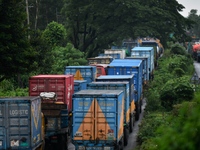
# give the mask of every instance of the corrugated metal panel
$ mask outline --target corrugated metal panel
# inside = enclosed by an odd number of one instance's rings
[[[66,65],[64,74],[69,75],[69,74],[74,75],[74,80],[87,80],[88,83],[95,81],[97,75],[97,71],[96,66],[67,66]]]
[[[22,150],[25,149],[29,149],[31,150],[35,148],[42,143],[41,118],[41,101],[40,97],[17,97],[13,98],[1,98],[0,101],[0,149],[18,149]]]
[[[71,111],[72,105],[72,96],[74,92],[74,79],[73,75],[36,75],[38,76],[33,76],[29,78],[29,95],[32,96],[40,96],[40,93],[43,92],[55,92],[57,96],[56,101],[56,102],[60,102],[65,104],[68,106],[68,110]],[[45,102],[44,100],[43,102]]]
[[[98,146],[102,146],[108,144],[112,145],[120,140],[123,134],[124,106],[124,94],[122,90],[81,90],[73,95],[73,125],[72,138],[74,142],[76,147],[81,143],[86,146],[86,145],[91,147]]]
[[[128,124],[130,121],[130,110],[131,112],[129,105],[131,105],[130,100],[131,96],[130,98],[129,87],[129,82],[123,81],[125,82],[92,82],[87,85],[88,90],[89,89],[104,90],[123,90],[125,99],[124,110],[124,119],[125,117],[124,121],[125,121],[124,123]]]

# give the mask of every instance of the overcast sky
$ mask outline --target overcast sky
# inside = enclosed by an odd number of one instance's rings
[[[180,13],[185,17],[187,17],[191,9],[197,9],[198,11],[197,10],[197,15],[200,15],[200,0],[177,0],[179,4],[181,4],[186,8],[181,12]]]

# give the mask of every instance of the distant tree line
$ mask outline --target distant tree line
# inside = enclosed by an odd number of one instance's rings
[[[77,0],[10,0],[0,0],[0,68],[0,82],[6,79],[12,79],[16,86],[26,87],[29,75],[40,74],[48,74],[52,73],[56,74],[63,73],[64,66],[69,65],[86,65],[88,57],[96,56],[105,49],[110,47],[113,43],[120,43],[124,39],[134,38],[148,36],[159,38],[165,48],[167,41],[172,40],[169,36],[172,32],[176,41],[182,42],[188,37],[185,31],[191,29],[194,22],[184,17],[179,13],[184,7],[175,0],[171,0],[170,3],[166,0],[161,1],[155,0],[108,0],[92,0],[94,1],[86,0],[83,1]]]

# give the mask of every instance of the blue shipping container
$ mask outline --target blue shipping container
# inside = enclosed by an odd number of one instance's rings
[[[67,66],[66,65],[64,74],[67,75],[69,74],[74,75],[74,80],[86,80],[88,84],[89,83],[95,81],[95,79],[97,75],[97,71],[96,66]]]
[[[148,57],[146,56],[140,56],[136,57],[137,56],[133,57],[127,57],[124,59],[132,59],[139,60],[137,59],[143,60],[143,69],[144,81],[148,82],[149,80],[149,68],[151,68],[147,66],[149,66],[148,61]]]
[[[87,88],[87,81],[85,80],[74,80],[74,92],[79,92],[77,91],[83,90]]]
[[[33,97],[24,97],[4,98],[0,98],[0,149],[3,150],[11,149],[26,150],[30,150],[34,149],[38,147],[42,144],[42,136],[41,109],[41,101],[40,97],[35,97],[31,96]]]
[[[150,74],[153,74],[154,66],[154,48],[152,47],[134,47],[131,51],[131,57],[140,56],[146,56],[148,57],[148,61]]]
[[[143,84],[142,86],[143,80],[142,81],[143,71],[143,67],[142,60],[123,59],[122,59],[115,59],[109,64],[107,68],[108,68],[108,75],[129,75],[133,74],[134,76],[134,90],[136,93],[134,99],[135,102],[139,101],[142,97],[142,92]]]
[[[125,106],[124,109],[124,123],[127,124],[130,122],[130,106],[129,108],[130,102],[129,86],[129,82],[127,81],[123,81],[125,82],[92,82],[87,84],[87,89],[105,90],[123,90],[125,99],[124,106]]]
[[[116,148],[115,146],[121,142],[123,135],[124,111],[124,94],[122,90],[81,90],[73,95],[73,120],[72,127],[73,125],[72,134],[72,140],[77,150],[83,148],[90,149],[103,149],[107,147],[111,150],[115,150]],[[98,138],[98,143],[97,141]]]

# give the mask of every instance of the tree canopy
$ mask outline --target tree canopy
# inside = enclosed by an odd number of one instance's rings
[[[25,26],[26,17],[25,6],[24,1],[20,0],[1,0],[0,9],[0,81],[6,78],[27,72],[29,72],[34,66],[35,52],[30,46],[28,41],[27,26]]]

